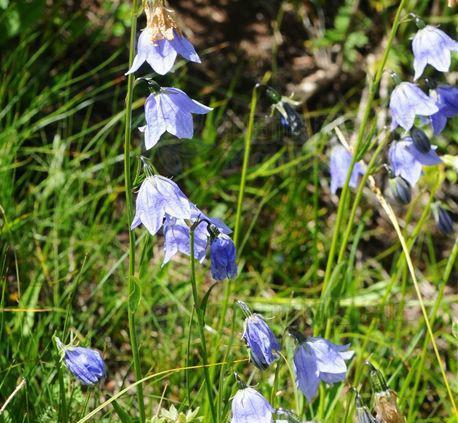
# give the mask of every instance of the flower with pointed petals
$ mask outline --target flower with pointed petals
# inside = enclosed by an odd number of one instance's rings
[[[193,137],[194,128],[192,114],[207,114],[213,109],[193,100],[182,91],[176,88],[164,87],[157,92],[149,95],[145,103],[145,111],[146,125],[138,129],[145,133],[145,143],[146,149],[152,148],[159,140],[162,135],[166,131],[175,136],[181,139],[189,139]]]
[[[254,389],[250,387],[238,390],[232,401],[232,416],[231,423],[272,423],[272,419],[274,410],[266,398]]]
[[[416,115],[425,116],[430,116],[438,112],[439,110],[433,100],[422,91],[419,87],[412,83],[406,82],[401,82],[392,92],[389,105],[392,117],[392,129],[395,129],[399,125],[407,131],[411,129],[414,123]]]
[[[62,343],[59,338],[56,338],[56,344],[62,355],[65,364],[69,371],[84,385],[93,385],[101,381],[105,376],[106,372],[104,360],[98,351],[88,348],[67,346]]]
[[[349,345],[340,346],[322,338],[310,338],[306,339],[302,336],[297,336],[299,343],[294,354],[294,366],[297,386],[304,394],[310,403],[317,394],[320,381],[330,384],[336,383],[344,380],[346,376],[347,368],[345,361],[351,359],[354,353],[353,351],[348,351]]]
[[[418,31],[413,39],[414,67],[415,73],[414,80],[417,80],[423,73],[423,72],[428,63],[440,72],[448,72],[451,64],[451,51],[458,51],[458,43],[441,30],[433,26],[428,25]]]
[[[221,233],[216,237],[212,237],[210,245],[211,272],[213,279],[218,280],[231,279],[236,277],[238,272],[236,261],[236,249],[234,243],[230,237],[223,233]]]
[[[142,223],[151,235],[155,235],[163,225],[166,216],[171,218],[184,219],[191,219],[191,205],[189,201],[177,185],[171,180],[160,175],[148,176],[143,182],[140,188],[136,201],[136,213],[130,228],[134,229]]]
[[[242,337],[250,350],[250,356],[253,362],[259,369],[264,370],[268,368],[272,363],[278,359],[278,353],[280,349],[277,339],[268,325],[259,314],[252,314],[247,305],[241,301],[237,302],[247,316],[244,323],[244,332]]]
[[[426,153],[420,152],[410,137],[407,137],[402,140],[394,143],[390,147],[388,155],[391,167],[394,176],[400,176],[403,178],[413,187],[417,182],[421,176],[423,166],[430,166],[438,164],[442,162],[435,152],[436,147],[432,146],[430,151]]]
[[[434,133],[436,135],[440,134],[446,126],[447,119],[458,116],[458,87],[445,85],[442,85],[433,90],[431,95],[435,100],[439,111],[430,117]]]
[[[145,61],[159,74],[163,75],[169,72],[172,68],[178,54],[192,62],[201,63],[200,59],[191,43],[181,33],[178,29],[173,16],[173,11],[161,6],[157,6],[150,8],[148,5],[145,9],[147,17],[147,26],[142,32],[139,37],[137,49],[137,53],[134,59],[132,66],[126,74],[127,75],[137,71]]]
[[[180,252],[186,255],[190,256],[190,226],[182,219],[167,217],[164,226],[164,235],[165,239],[164,246],[164,258],[163,265],[169,262],[174,255]],[[208,224],[214,225],[220,233],[226,234],[230,234],[231,230],[219,219],[208,217],[204,214],[195,206],[191,204],[191,222],[195,222],[200,219],[203,220],[194,230],[194,255],[195,259],[201,262],[205,259],[209,237]]]
[[[331,185],[331,191],[334,195],[337,191],[337,189],[343,187],[345,182],[352,158],[351,153],[346,148],[339,144],[334,147],[331,152],[330,163]],[[359,163],[355,163],[349,183],[350,187],[356,188],[359,181],[359,177],[365,173],[362,167]]]

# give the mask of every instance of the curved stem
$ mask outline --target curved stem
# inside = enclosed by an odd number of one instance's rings
[[[213,422],[217,423],[217,416],[212,387],[209,369],[208,366],[208,356],[206,344],[204,328],[205,328],[205,311],[199,299],[197,288],[195,269],[194,244],[195,242],[195,226],[193,225],[190,229],[190,252],[191,274],[191,280],[194,308],[196,312],[200,339],[205,383]]]
[[[124,176],[129,238],[129,258],[128,281],[128,318],[129,334],[132,352],[135,376],[137,381],[142,379],[138,344],[136,331],[135,312],[135,307],[131,299],[131,295],[137,288],[134,278],[135,270],[135,235],[130,227],[133,217],[133,201],[131,171],[131,138],[132,108],[134,85],[134,74],[128,75],[128,82],[126,98],[125,119],[124,152]],[[135,52],[135,42],[137,22],[137,0],[132,0],[131,25],[131,30],[129,48],[129,69],[132,65]],[[140,418],[140,422],[144,423],[146,419],[145,412],[143,390],[143,385],[137,384],[137,395]]]

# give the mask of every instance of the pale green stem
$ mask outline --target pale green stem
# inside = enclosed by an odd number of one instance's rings
[[[132,352],[135,376],[137,381],[142,379],[138,345],[136,329],[134,304],[130,301],[131,295],[136,290],[136,284],[134,280],[135,268],[135,235],[130,227],[133,217],[133,199],[131,173],[131,138],[132,108],[134,85],[134,74],[128,75],[128,82],[126,99],[125,118],[124,155],[124,169],[125,189],[127,212],[129,239],[129,259],[128,282],[128,318],[129,334]],[[135,52],[135,43],[137,23],[137,0],[132,0],[131,25],[131,30],[129,48],[129,69],[132,65]],[[140,423],[146,422],[143,391],[143,385],[137,384],[137,397],[140,416]]]
[[[217,423],[217,416],[213,393],[211,379],[208,364],[208,356],[204,329],[205,327],[205,317],[204,310],[200,301],[197,289],[196,275],[195,270],[194,245],[195,235],[195,225],[190,230],[190,252],[191,274],[191,281],[194,306],[196,312],[199,332],[204,375],[206,388],[213,422]]]

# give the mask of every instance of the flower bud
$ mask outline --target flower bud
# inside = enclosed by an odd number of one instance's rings
[[[355,399],[356,405],[356,419],[357,423],[378,423],[377,419],[372,416],[368,409],[363,402],[361,397],[359,393],[356,389],[352,388],[354,389],[356,395]]]
[[[413,141],[415,146],[419,151],[423,153],[427,153],[431,150],[431,146],[430,141],[428,137],[424,131],[415,127],[411,127],[413,128],[410,131],[410,135]]]
[[[452,218],[447,210],[440,205],[439,204],[435,204],[432,209],[434,218],[437,226],[440,231],[445,234],[452,234],[454,231],[453,222]]]
[[[98,351],[92,349],[80,347],[67,346],[62,343],[59,338],[56,338],[56,343],[58,348],[62,355],[65,364],[69,371],[84,385],[93,385],[99,382],[104,378],[106,373],[105,368],[105,364],[103,359]]]
[[[277,360],[280,347],[274,334],[268,325],[259,314],[252,314],[248,307],[245,303],[238,301],[238,303],[247,316],[245,321],[243,337],[250,351],[250,356],[253,362],[259,369],[264,370],[268,368],[273,362]]]
[[[212,239],[210,247],[211,269],[212,277],[216,280],[232,279],[237,276],[236,251],[234,243],[231,238],[224,234],[221,234],[217,237]]]
[[[393,177],[395,178],[390,178],[389,183],[391,191],[395,199],[401,204],[406,205],[410,203],[412,195],[411,194],[411,186],[407,180],[400,176]]]

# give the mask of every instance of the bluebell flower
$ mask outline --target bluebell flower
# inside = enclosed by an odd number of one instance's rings
[[[434,204],[432,209],[434,218],[437,226],[440,231],[444,234],[448,235],[454,233],[454,223],[451,216],[447,210],[440,205],[439,203]]]
[[[417,80],[423,73],[423,72],[428,63],[440,72],[448,72],[451,64],[451,51],[458,51],[458,43],[451,38],[443,31],[433,26],[428,25],[417,32],[413,40],[414,66],[415,74],[414,79]]]
[[[185,93],[177,88],[163,87],[158,92],[150,94],[145,103],[145,113],[146,125],[138,129],[145,133],[145,143],[146,149],[152,148],[159,140],[162,135],[166,131],[175,136],[182,139],[185,138],[189,139],[193,137],[194,128],[192,114],[205,114],[209,112],[213,109],[193,100]]]
[[[136,201],[136,213],[130,228],[134,229],[142,223],[151,235],[155,235],[163,225],[166,216],[179,219],[190,219],[192,215],[190,202],[177,185],[176,183],[169,179],[159,175],[149,176],[142,182]]]
[[[163,75],[169,72],[172,68],[178,54],[192,62],[200,63],[200,59],[191,43],[181,33],[178,29],[171,10],[161,6],[156,6],[151,8],[147,5],[145,9],[147,17],[147,26],[141,33],[138,41],[137,52],[132,65],[126,75],[137,71],[145,61],[149,64],[156,73]]]
[[[430,151],[426,153],[420,152],[410,137],[407,137],[402,140],[393,143],[390,148],[388,153],[390,165],[394,176],[400,176],[406,180],[413,188],[422,175],[422,166],[430,166],[438,164],[442,162],[435,151],[437,147],[432,146]]]
[[[101,381],[105,377],[106,371],[104,360],[98,351],[88,348],[67,346],[62,343],[59,338],[56,338],[56,343],[58,348],[62,354],[64,363],[70,372],[84,385],[93,385]]]
[[[179,252],[184,254],[190,256],[190,226],[182,219],[167,217],[164,226],[164,258],[163,265],[169,262],[173,256]],[[194,255],[195,259],[202,263],[205,258],[209,237],[208,224],[214,225],[220,233],[228,235],[232,232],[223,222],[218,219],[208,217],[192,204],[191,207],[191,224],[200,219],[204,221],[198,225],[194,231]]]
[[[231,423],[272,423],[272,419],[274,410],[266,398],[254,389],[250,387],[246,387],[246,388],[238,390],[232,401],[232,416]]]
[[[264,370],[268,368],[272,363],[278,359],[278,354],[280,347],[278,342],[274,334],[268,325],[259,314],[252,314],[247,305],[241,301],[237,302],[247,316],[244,323],[244,332],[242,336],[250,350],[250,356],[253,362],[259,369]]]
[[[236,249],[234,243],[230,237],[225,234],[221,234],[211,239],[210,248],[211,272],[213,279],[218,280],[231,279],[237,276],[238,271],[236,261]]]
[[[423,116],[430,116],[438,112],[439,110],[434,101],[417,86],[415,84],[407,82],[403,82],[396,86],[391,95],[390,102],[390,109],[392,117],[392,129],[395,129],[399,125],[407,131],[411,129],[414,123],[416,115]]]
[[[352,156],[345,147],[339,144],[334,147],[331,152],[330,163],[331,185],[331,191],[334,195],[337,191],[337,189],[343,187],[345,182],[352,158]],[[359,163],[355,163],[349,183],[349,186],[355,188],[358,186],[360,176],[366,173]]]
[[[346,376],[347,368],[345,361],[351,359],[354,353],[353,351],[349,351],[349,345],[340,346],[322,338],[321,337],[304,339],[299,337],[299,344],[296,349],[294,355],[294,366],[297,386],[303,393],[310,403],[317,394],[318,388],[320,381],[330,384],[336,383],[344,380]]]
[[[440,134],[446,126],[447,119],[458,116],[458,87],[445,85],[441,85],[432,91],[431,95],[435,100],[436,105],[438,108],[438,112],[434,114],[430,117],[434,133],[436,135]]]

